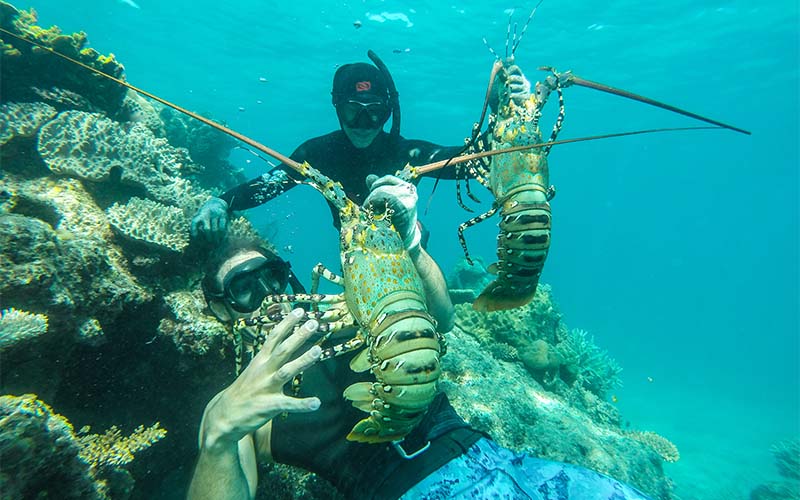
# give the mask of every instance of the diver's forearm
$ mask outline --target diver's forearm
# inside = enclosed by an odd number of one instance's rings
[[[427,305],[430,313],[437,322],[437,330],[444,332],[452,330],[454,323],[454,309],[447,288],[444,276],[440,268],[424,249],[418,247],[410,252],[412,260],[421,278],[427,301]]]
[[[205,448],[201,449],[200,454],[192,479],[186,500],[243,500],[252,498],[247,480],[240,464],[238,447],[237,442],[214,447],[213,451]]]

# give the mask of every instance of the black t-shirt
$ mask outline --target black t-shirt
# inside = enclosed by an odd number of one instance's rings
[[[457,414],[444,394],[439,394],[433,402],[422,422],[404,439],[403,448],[410,454],[431,441],[430,448],[411,460],[402,458],[391,443],[367,444],[347,441],[346,437],[356,422],[368,416],[366,412],[356,409],[342,395],[345,388],[354,382],[375,381],[370,372],[354,373],[348,364],[358,351],[317,363],[304,373],[298,397],[318,396],[321,401],[321,409],[308,413],[295,413],[273,419],[271,438],[271,453],[276,462],[297,466],[320,475],[329,481],[349,499],[395,499],[441,466],[464,453],[483,435],[469,427]],[[339,342],[348,336],[339,334]]]
[[[408,164],[419,166],[456,156],[461,150],[460,146],[440,146],[426,141],[406,139],[402,137],[394,138],[383,130],[367,148],[360,149],[353,146],[343,131],[339,130],[329,134],[308,140],[296,149],[290,157],[295,161],[308,163],[333,180],[341,183],[348,197],[357,204],[362,204],[368,193],[365,181],[368,175],[373,174],[380,176],[394,174]],[[243,210],[255,207],[268,201],[305,180],[288,166],[281,164],[271,172],[258,177],[236,187],[220,196],[232,210]],[[447,179],[455,179],[455,167],[447,167],[431,175]],[[338,227],[339,221],[336,215],[333,223]]]

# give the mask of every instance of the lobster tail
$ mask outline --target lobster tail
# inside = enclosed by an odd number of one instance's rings
[[[551,215],[549,202],[518,202],[512,199],[505,203],[501,212],[500,231],[498,238],[498,253],[499,262],[491,267],[496,271],[498,278],[486,287],[473,304],[473,310],[484,312],[511,309],[525,305],[533,299],[550,245]]]
[[[344,397],[352,402],[353,406],[370,414],[355,425],[347,437],[348,440],[367,443],[380,443],[401,439],[420,422],[437,392],[437,382],[441,373],[439,358],[441,351],[441,344],[432,319],[424,311],[412,310],[390,313],[370,335],[368,341],[368,348],[350,362],[354,371],[370,370],[376,378],[376,383],[363,382],[351,385],[344,391]]]

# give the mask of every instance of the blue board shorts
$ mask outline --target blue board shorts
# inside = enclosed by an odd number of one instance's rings
[[[612,478],[583,467],[540,459],[526,453],[517,453],[504,448],[484,437],[474,444],[467,453],[449,462],[418,483],[402,496],[401,500],[489,499],[528,500],[652,500],[648,496],[633,488]]]

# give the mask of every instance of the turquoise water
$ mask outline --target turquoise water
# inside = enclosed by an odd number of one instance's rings
[[[636,428],[658,431],[678,444],[683,459],[667,468],[682,499],[746,498],[751,487],[776,475],[768,449],[773,442],[800,435],[798,195],[798,7],[795,1],[749,2],[546,1],[518,49],[517,61],[533,80],[540,65],[551,65],[752,130],[752,137],[716,130],[618,139],[553,148],[549,161],[555,186],[553,244],[543,280],[552,284],[568,325],[585,329],[621,363],[625,385],[617,394],[622,414]],[[41,25],[59,24],[65,31],[87,31],[93,47],[104,53],[113,52],[124,65],[130,82],[189,108],[208,112],[239,131],[288,154],[305,139],[338,127],[330,102],[330,80],[336,65],[365,59],[370,47],[389,65],[401,94],[404,136],[448,144],[460,143],[478,117],[492,60],[481,39],[502,52],[509,8],[522,24],[532,5],[492,2],[411,4],[400,2],[262,2],[152,1],[42,1],[14,4],[37,9]],[[335,232],[327,226],[328,210],[319,196],[303,187],[249,214],[259,228],[277,241],[298,271],[319,262],[337,262]],[[584,88],[566,89],[567,118],[561,138],[655,127],[695,125],[691,120]],[[452,182],[439,185],[424,220],[434,233],[429,250],[447,272],[461,255],[455,234],[456,225],[471,216],[457,207]],[[490,221],[467,232],[471,252],[492,261],[496,227]],[[234,162],[255,176],[264,167],[242,152],[233,155]]]

